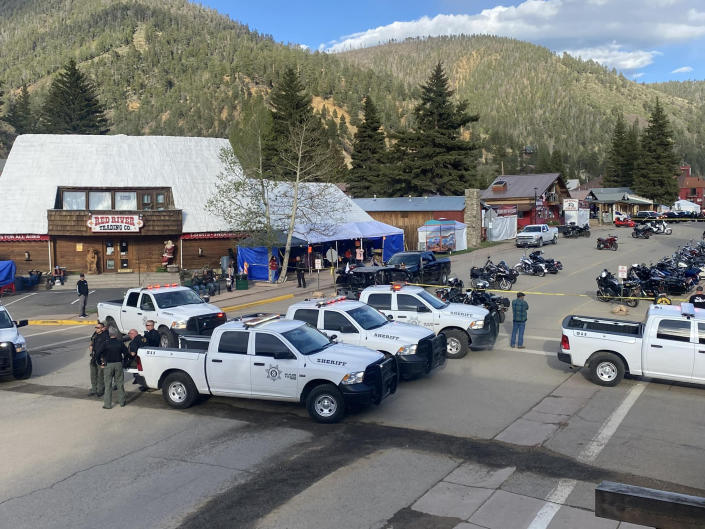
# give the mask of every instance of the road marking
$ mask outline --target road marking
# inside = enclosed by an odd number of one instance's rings
[[[23,300],[29,297],[36,295],[37,293],[35,292],[22,297],[12,301],[3,305],[8,306],[12,304]]]
[[[83,325],[76,325],[78,326],[73,326],[62,329],[44,331],[32,334],[28,334],[22,333],[25,338],[47,334],[54,333],[63,332],[81,327]]]
[[[73,326],[90,325],[94,325],[96,321],[92,319],[82,320],[68,320],[46,319],[41,320],[28,320],[28,325],[49,326],[54,326],[69,325]]]
[[[34,348],[31,348],[30,354],[33,352],[40,352],[57,346],[74,342],[81,340],[86,340],[89,338],[85,337],[80,337],[66,340]]]
[[[271,298],[263,300],[251,302],[233,306],[223,307],[220,309],[224,312],[231,312],[242,309],[254,306],[281,301],[293,298],[295,294],[288,294],[280,296]]]
[[[77,298],[77,299],[70,303],[72,304],[72,305],[76,303],[80,300],[80,297]],[[89,291],[89,295],[96,292],[95,291],[94,289],[93,291]]]
[[[647,387],[648,383],[636,383],[631,389],[622,402],[603,423],[598,432],[578,456],[577,460],[583,463],[590,464],[594,462],[605,447],[639,397]],[[557,485],[548,496],[546,502],[526,529],[546,529],[556,514],[577,485],[577,480],[569,479],[561,479]]]

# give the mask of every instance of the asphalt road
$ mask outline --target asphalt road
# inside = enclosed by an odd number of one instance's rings
[[[613,230],[621,235],[618,252],[594,250],[594,238],[566,240],[544,247],[545,255],[561,260],[566,268],[556,276],[521,277],[516,286],[527,293],[530,308],[525,351],[508,348],[509,321],[504,326],[494,350],[474,352],[431,376],[406,383],[379,407],[357,411],[335,426],[312,424],[303,408],[289,404],[219,398],[206,399],[188,411],[169,410],[158,392],[139,393],[128,379],[129,406],[103,411],[99,400],[88,396],[87,326],[24,328],[34,362],[35,374],[29,381],[6,381],[0,387],[0,442],[10,450],[0,482],[0,520],[13,520],[12,527],[134,527],[383,528],[603,528],[617,527],[617,523],[593,518],[594,485],[605,479],[705,496],[705,412],[702,407],[703,387],[631,378],[614,388],[600,388],[556,360],[562,317],[572,313],[608,315],[613,305],[594,301],[595,279],[602,269],[657,259],[691,238],[700,239],[701,228],[687,224],[675,227],[673,236],[635,241],[626,230]],[[41,316],[72,300],[73,294],[45,292],[8,306],[16,319]],[[523,251],[504,245],[453,257],[453,272],[468,282],[470,266],[482,264],[487,254],[514,265]],[[261,306],[256,310],[284,312],[290,301]],[[641,320],[647,307],[642,304],[625,317]],[[97,292],[91,301],[116,298],[116,292]]]

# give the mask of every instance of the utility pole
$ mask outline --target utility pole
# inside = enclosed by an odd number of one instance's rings
[[[536,224],[537,220],[537,187],[534,187],[534,201],[533,224]]]

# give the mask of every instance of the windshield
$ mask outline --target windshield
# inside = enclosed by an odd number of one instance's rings
[[[6,311],[2,310],[0,312],[0,329],[13,328],[14,325],[9,315]]]
[[[281,334],[294,346],[294,348],[304,355],[309,355],[318,352],[331,345],[329,338],[319,331],[308,324],[304,324],[296,328]]]
[[[539,232],[541,231],[541,226],[527,226],[522,230],[524,233]]]
[[[380,327],[388,323],[387,318],[375,309],[367,305],[364,305],[346,312],[364,329],[368,330]]]
[[[419,262],[419,256],[414,254],[396,254],[389,259],[388,264],[391,265],[399,265],[403,264],[407,266],[410,265],[417,265]]]
[[[435,309],[445,308],[448,304],[442,301],[438,298],[428,293],[428,292],[424,290],[418,293],[418,295],[420,298],[429,304]]]
[[[159,308],[170,308],[182,305],[195,304],[200,304],[205,302],[193,291],[191,290],[178,290],[153,294]]]

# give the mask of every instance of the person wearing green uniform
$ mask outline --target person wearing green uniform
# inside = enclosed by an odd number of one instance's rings
[[[123,361],[129,354],[124,344],[118,337],[116,329],[111,328],[109,332],[109,338],[102,347],[100,353],[101,366],[103,370],[105,390],[104,395],[104,403],[103,408],[108,409],[112,409],[112,401],[113,379],[117,388],[118,400],[121,407],[126,405],[124,384]]]
[[[104,380],[103,373],[99,365],[100,361],[97,355],[103,344],[108,338],[108,334],[103,323],[97,322],[94,331],[90,339],[89,351],[90,357],[89,361],[91,388],[88,396],[95,396],[102,397],[104,392]]]

